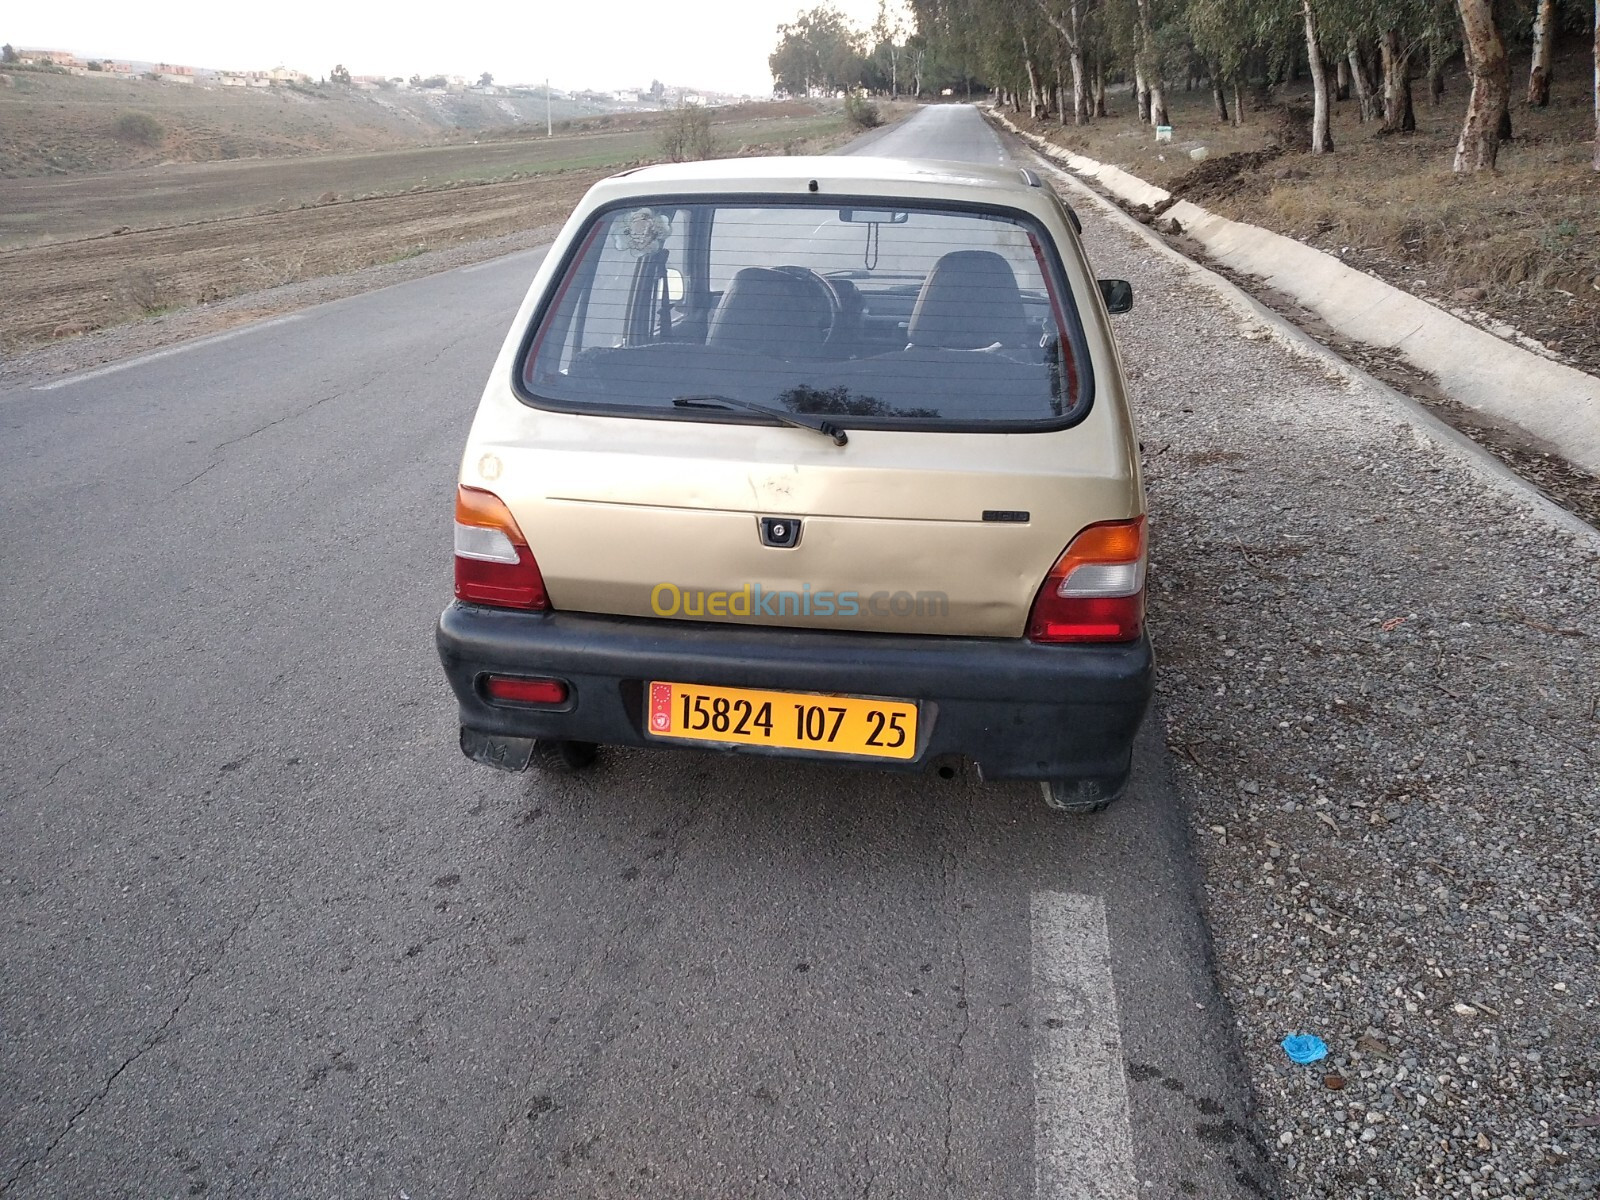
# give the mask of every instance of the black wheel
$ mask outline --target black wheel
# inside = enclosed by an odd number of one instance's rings
[[[540,740],[535,743],[533,759],[535,764],[541,769],[555,773],[575,773],[591,765],[596,758],[598,746],[594,743],[568,740]]]
[[[1046,806],[1054,811],[1077,815],[1097,813],[1107,808],[1122,796],[1126,788],[1127,780],[1126,776],[1119,778],[1095,778],[1047,781],[1040,784]]]

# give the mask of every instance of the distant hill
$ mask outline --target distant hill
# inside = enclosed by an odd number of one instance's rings
[[[197,162],[342,151],[365,151],[455,141],[492,130],[544,125],[544,98],[531,93],[424,92],[401,89],[369,90],[327,83],[253,89],[100,78],[35,70],[0,70],[0,177],[45,176],[107,171],[166,162]],[[551,106],[555,121],[614,111],[617,105],[557,98]]]

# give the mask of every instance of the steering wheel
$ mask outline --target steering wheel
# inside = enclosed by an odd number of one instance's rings
[[[817,278],[830,290],[835,308],[833,321],[827,339],[828,344],[848,346],[859,341],[862,318],[865,308],[865,302],[860,291],[853,282],[845,278],[818,274]]]
[[[811,288],[816,295],[822,333],[819,344],[828,344],[834,340],[844,306],[841,298],[828,278],[810,269],[796,266],[780,266],[777,270],[803,281]]]

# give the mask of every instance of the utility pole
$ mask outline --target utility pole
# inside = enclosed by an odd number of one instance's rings
[[[547,138],[553,135],[553,128],[551,118],[551,99],[549,78],[547,77],[545,81]]]

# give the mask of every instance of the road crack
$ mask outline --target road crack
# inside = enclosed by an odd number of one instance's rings
[[[317,398],[307,405],[295,411],[287,413],[248,432],[219,443],[213,449],[211,453],[215,456],[228,447],[242,443],[271,428],[305,415],[321,405],[342,396],[343,391],[337,391],[328,395]],[[181,492],[222,464],[223,459],[217,456],[201,471],[168,493],[169,497]]]
[[[69,756],[58,763],[47,779],[31,790],[34,795],[41,795],[47,791],[66,768],[83,758],[84,754],[80,752]],[[7,805],[27,794],[31,789],[25,788],[9,795],[4,798]]]
[[[0,1187],[0,1194],[9,1194],[23,1176],[36,1167],[44,1167],[59,1146],[89,1111],[103,1101],[117,1081],[135,1062],[164,1041],[170,1028],[193,994],[195,985],[211,974],[226,956],[236,938],[252,922],[263,903],[258,900],[247,915],[225,936],[211,960],[189,975],[184,983],[182,994],[156,1030],[112,1071],[103,1084],[76,1109],[62,1128],[39,1155],[25,1159]]]
[[[336,391],[313,401],[301,409],[286,414],[266,423],[247,433],[221,442],[214,447],[213,454],[231,446],[244,442],[273,427],[305,415],[325,403],[338,398],[342,395],[343,391]]]

